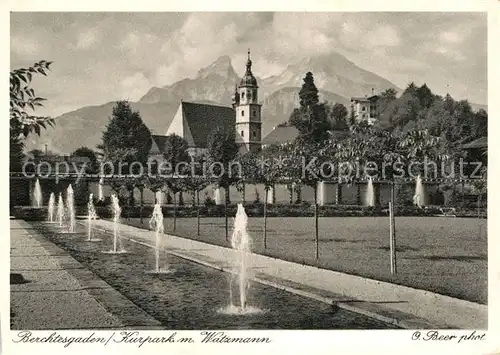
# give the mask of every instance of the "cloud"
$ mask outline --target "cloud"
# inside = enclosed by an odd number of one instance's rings
[[[101,34],[99,30],[96,28],[90,28],[79,33],[77,39],[76,48],[79,49],[84,50],[89,49],[93,47],[100,42],[101,38]]]
[[[152,86],[150,81],[145,77],[143,73],[138,72],[133,75],[128,76],[123,79],[120,83],[120,90],[123,99],[127,99],[132,101],[136,101],[140,99]]]
[[[324,13],[307,12],[249,13],[227,12],[169,13],[23,13],[11,14],[11,67],[24,66],[41,59],[54,61],[52,71],[47,79],[36,83],[40,95],[48,98],[55,107],[78,107],[103,103],[125,97],[135,99],[141,96],[152,86],[165,86],[188,77],[194,77],[200,68],[207,66],[220,56],[229,55],[238,76],[243,74],[247,48],[251,49],[255,74],[261,78],[278,74],[288,66],[306,57],[339,52],[357,65],[385,77],[401,87],[416,79],[434,83],[437,91],[442,82],[462,83],[468,88],[471,101],[485,102],[486,83],[487,31],[486,15],[475,13]]]
[[[435,52],[449,59],[456,61],[463,61],[466,59],[464,55],[457,49],[453,49],[444,47],[439,47],[437,48],[436,48]]]
[[[440,39],[441,41],[446,43],[457,44],[462,42],[463,40],[463,33],[461,34],[455,31],[445,31],[440,34]]]
[[[395,27],[388,25],[382,25],[377,28],[373,31],[369,32],[367,36],[367,41],[366,41],[368,45],[379,46],[387,46],[392,47],[397,46],[401,44],[401,39],[399,35],[398,31]]]
[[[20,35],[15,35],[11,37],[11,51],[15,53],[16,55],[21,56],[27,56],[31,57],[35,57],[40,48],[39,42],[32,38],[27,37]]]

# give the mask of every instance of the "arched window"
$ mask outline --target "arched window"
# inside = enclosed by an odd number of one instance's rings
[[[244,131],[242,130],[241,132],[241,136],[244,137]]]
[[[241,112],[241,116],[244,116],[244,112],[245,113],[243,109]]]
[[[241,96],[242,101],[245,97],[245,92],[242,92],[241,95]]]

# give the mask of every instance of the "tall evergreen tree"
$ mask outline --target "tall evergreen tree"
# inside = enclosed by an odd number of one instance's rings
[[[145,166],[147,162],[150,149],[152,144],[150,131],[142,120],[138,111],[133,111],[128,101],[124,100],[117,102],[112,111],[112,116],[103,134],[101,148],[103,152],[105,160],[113,162],[115,166],[115,173],[117,173],[116,168],[119,162],[125,162],[130,165],[133,162],[138,162]],[[122,168],[122,174],[137,173],[139,169],[134,169],[134,171],[130,171],[129,166]]]
[[[300,107],[294,110],[290,116],[289,123],[297,128],[299,132],[299,138],[309,142],[320,142],[325,140],[328,136],[328,130],[332,129],[328,117],[328,108],[326,104],[319,102],[318,90],[315,85],[312,72],[308,72],[303,80],[304,82],[299,93],[300,101]]]
[[[304,82],[301,89],[299,93],[300,103],[300,107],[305,108],[318,104],[319,102],[318,90],[315,85],[313,75],[311,72],[307,72],[305,77],[303,80]]]

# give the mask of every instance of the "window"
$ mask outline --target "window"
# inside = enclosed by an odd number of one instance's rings
[[[256,110],[253,110],[253,117],[256,117]]]
[[[244,116],[244,110],[241,111],[241,116]]]
[[[366,109],[366,107],[364,105],[362,108],[362,111],[365,111]]]
[[[242,130],[241,132],[241,136],[244,137],[244,131]]]
[[[255,138],[256,138],[256,133],[254,130],[252,133],[252,137]]]
[[[245,94],[243,91],[241,94],[241,99],[244,99],[245,98]]]

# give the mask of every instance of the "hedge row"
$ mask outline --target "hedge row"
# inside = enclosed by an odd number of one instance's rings
[[[379,207],[354,206],[346,205],[328,205],[318,207],[318,216],[324,217],[387,216],[388,212],[387,208]],[[279,204],[267,205],[267,217],[310,217],[314,216],[314,206],[308,203],[304,203],[299,205]],[[412,206],[396,206],[395,211],[396,216],[434,216],[442,213],[439,208],[428,207],[424,209]],[[37,209],[38,208],[15,207],[13,213],[15,217],[30,220],[47,220],[47,208]],[[224,205],[210,205],[208,206],[201,206],[199,212],[201,217],[222,217],[226,214]],[[248,204],[244,206],[248,217],[262,217],[264,214],[264,204]],[[196,217],[198,213],[197,207],[189,206],[177,206],[175,212],[178,217]],[[140,206],[122,206],[122,211],[121,216],[124,218],[139,218],[141,215],[141,210]],[[112,218],[112,211],[110,206],[96,206],[96,211],[99,217],[104,218]],[[478,217],[478,211],[473,209],[457,209],[456,213],[457,217]],[[173,206],[163,206],[162,210],[164,217],[171,217],[175,214]],[[153,207],[149,205],[142,208],[142,217],[146,218],[152,215]],[[235,216],[238,205],[232,204],[228,206],[228,216]],[[77,206],[75,211],[77,215],[87,215],[87,210],[85,206]],[[485,210],[481,210],[481,215],[485,216]]]

